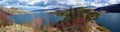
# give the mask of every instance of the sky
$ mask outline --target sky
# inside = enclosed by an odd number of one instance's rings
[[[0,0],[0,6],[3,6],[8,8],[15,7],[23,10],[30,11],[44,9],[48,9],[61,8],[69,8],[70,6],[73,7],[90,7],[95,8],[102,7],[114,4],[119,4],[120,2],[120,0]]]

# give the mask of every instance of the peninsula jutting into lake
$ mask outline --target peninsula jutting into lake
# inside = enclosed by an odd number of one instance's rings
[[[120,14],[120,1],[118,0],[0,0],[0,32],[120,32],[120,16],[119,18]]]
[[[94,31],[101,32],[110,32],[109,29],[107,29],[103,27],[96,24],[95,23],[94,18],[96,18],[100,16],[100,12],[95,11],[92,9],[85,7],[81,7],[77,8],[71,8],[66,10],[62,10],[58,12],[59,11],[47,13],[40,13],[26,14],[16,14],[18,15],[11,14],[6,12],[5,15],[1,14],[2,15],[0,16],[5,18],[0,18],[1,20],[1,24],[0,28],[1,26],[0,30],[3,31],[9,31],[13,32],[14,31],[19,31],[17,32],[21,31],[30,32],[32,31],[37,32],[42,31],[40,32],[45,31],[49,32],[53,31],[56,32],[54,31],[59,32],[66,32],[64,31],[69,32],[71,31],[76,32],[74,31],[79,32],[96,32]],[[1,11],[3,11],[3,12],[2,12],[0,13],[4,13],[4,12],[5,11],[4,10],[1,9]],[[6,18],[7,21],[5,21]],[[21,25],[22,28],[20,28]],[[11,11],[10,9],[9,11]],[[3,19],[5,20],[2,20]],[[12,28],[13,27],[15,28]],[[10,28],[12,29],[9,29]]]

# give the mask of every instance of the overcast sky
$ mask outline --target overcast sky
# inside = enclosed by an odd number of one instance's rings
[[[8,8],[12,7],[16,7],[24,10],[31,10],[44,9],[50,9],[59,7],[64,8],[66,8],[70,6],[75,7],[86,7],[90,6],[99,7],[107,6],[113,4],[119,4],[120,2],[120,0],[0,0],[0,5]]]

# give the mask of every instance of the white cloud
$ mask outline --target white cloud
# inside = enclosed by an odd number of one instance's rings
[[[22,6],[29,6],[30,8],[33,8],[36,7],[36,9],[42,6],[41,6],[38,5],[47,5],[41,8],[45,8],[46,9],[47,8],[47,9],[50,9],[53,8],[53,7],[56,8],[56,7],[66,7],[66,6],[61,6],[61,5],[68,5],[68,6],[73,6],[73,7],[87,7],[87,6],[103,7],[103,6],[107,6],[112,4],[117,4],[120,3],[120,0],[89,0],[89,1],[85,1],[85,0],[2,0],[2,1],[0,1],[0,5],[3,5],[7,7],[10,7],[10,6],[13,7],[13,6],[20,6],[21,8]],[[41,2],[45,2],[41,4]],[[29,5],[33,5],[33,6],[29,6]],[[47,4],[49,4],[48,6]],[[36,5],[35,7],[34,5]],[[24,7],[27,8],[27,7]],[[104,2],[102,3],[102,2]],[[36,4],[36,3],[38,3]],[[23,4],[25,4],[23,5]],[[60,5],[60,4],[62,4]],[[11,4],[12,3],[12,4]],[[34,6],[34,7],[33,7]]]
[[[111,4],[117,4],[117,1],[119,0],[109,0],[108,3]]]
[[[33,0],[29,2],[28,3],[28,4],[33,5],[36,3],[40,3],[38,2],[43,1],[45,0]]]

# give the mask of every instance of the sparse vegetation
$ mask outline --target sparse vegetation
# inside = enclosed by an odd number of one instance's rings
[[[100,12],[95,11],[91,9],[85,7],[81,7],[79,8],[75,8],[71,9],[73,8],[66,10],[62,10],[58,12],[51,13],[49,14],[53,14],[59,16],[65,16],[64,20],[60,21],[65,23],[69,21],[72,25],[73,26],[77,28],[81,28],[79,29],[83,32],[87,31],[86,32],[91,28],[90,26],[94,24],[89,25],[88,23],[90,22],[94,22],[90,20],[94,20],[92,19],[99,17],[100,13]],[[65,27],[64,26],[64,25],[61,24],[61,26]],[[73,20],[74,20],[74,21],[73,22]],[[60,29],[61,29],[61,28],[60,27]]]
[[[109,30],[103,27],[99,26],[98,25],[97,29],[104,32],[111,32]]]
[[[93,22],[93,18],[99,17],[100,13],[88,8],[84,7],[85,8],[81,7],[83,8],[73,8],[73,9],[58,11],[60,12],[51,13],[49,14],[54,14],[58,16],[65,16],[64,20],[62,20],[57,23],[56,22],[56,26],[52,26],[49,21],[48,19],[47,24],[46,26],[42,26],[41,23],[42,25],[42,19],[38,17],[39,18],[33,19],[32,23],[30,23],[26,21],[24,21],[24,23],[22,25],[15,23],[14,19],[11,24],[13,25],[7,25],[9,24],[7,22],[1,21],[0,22],[0,27],[1,25],[0,31],[7,31],[14,32],[12,31],[17,32],[15,31],[20,32],[18,31],[23,32],[23,31],[26,32],[60,32],[65,31],[69,32],[67,31],[77,32],[75,31],[80,32],[86,32],[91,31],[89,32],[94,31],[95,32],[94,30],[98,31],[96,32],[106,31],[108,32],[109,31],[105,28],[98,26],[99,27],[95,26],[94,20]],[[7,12],[12,14],[13,13],[15,13],[13,12],[11,13],[11,12]],[[5,25],[6,25],[8,26],[3,27],[1,27]],[[5,10],[6,9],[1,9],[0,7],[1,10]],[[18,9],[12,8],[13,9],[17,10]],[[5,19],[7,19],[6,17]],[[12,29],[9,29],[10,28]],[[23,29],[20,29],[21,28]],[[6,29],[8,30],[5,30]]]
[[[0,11],[3,11],[9,14],[15,15],[18,14],[29,14],[29,12],[27,12],[20,10],[16,8],[13,8],[9,9],[11,8],[0,7]]]

